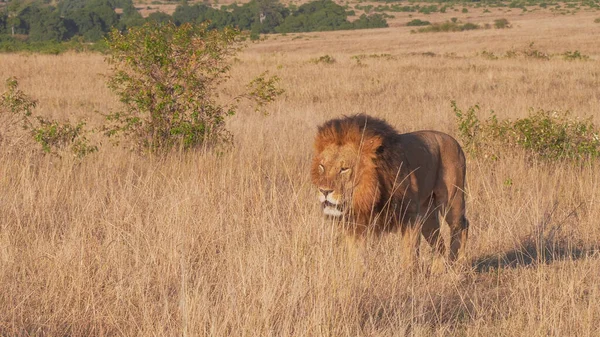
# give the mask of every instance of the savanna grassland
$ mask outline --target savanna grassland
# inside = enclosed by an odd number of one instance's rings
[[[252,43],[234,61],[230,81],[223,87],[221,98],[226,101],[264,70],[279,76],[286,93],[268,108],[267,117],[245,106],[227,122],[235,143],[229,151],[202,150],[158,156],[136,154],[98,136],[99,151],[80,160],[39,154],[37,150],[0,147],[0,336],[400,336],[595,336],[600,328],[600,187],[599,162],[578,165],[530,160],[514,149],[502,148],[498,160],[469,156],[467,179],[467,215],[471,223],[467,265],[433,276],[429,271],[431,255],[423,242],[420,269],[411,275],[400,269],[400,239],[395,233],[371,242],[359,261],[348,258],[342,235],[323,217],[308,175],[315,127],[329,118],[364,112],[384,118],[403,132],[421,129],[435,129],[458,135],[451,100],[464,108],[479,103],[482,119],[493,109],[499,118],[525,117],[529,109],[566,110],[600,124],[600,23],[594,23],[600,12],[582,11],[574,15],[557,15],[549,11],[531,12],[473,9],[468,13],[435,14],[438,22],[457,15],[461,20],[485,23],[501,17],[510,20],[512,28],[449,33],[411,33],[411,28],[395,24],[391,29],[276,35],[256,44]],[[38,100],[37,114],[74,121],[85,117],[91,127],[102,125],[100,114],[119,109],[119,102],[105,84],[108,68],[101,54],[73,54],[53,55],[1,54],[0,77],[17,76],[21,89]],[[566,60],[562,55],[576,50],[589,59]]]

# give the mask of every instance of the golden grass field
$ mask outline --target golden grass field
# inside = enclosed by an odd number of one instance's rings
[[[597,162],[577,167],[568,164],[532,162],[509,150],[497,162],[468,157],[467,213],[471,226],[466,269],[452,268],[437,276],[429,273],[431,255],[424,242],[418,272],[408,275],[400,267],[400,238],[395,233],[371,242],[359,261],[348,258],[341,233],[323,218],[308,173],[316,126],[329,118],[364,112],[386,119],[403,132],[421,129],[435,129],[458,135],[450,102],[454,99],[462,109],[479,103],[481,118],[493,109],[501,119],[525,116],[529,107],[572,111],[575,116],[590,116],[600,124],[600,24],[592,22],[600,13],[586,12],[566,16],[540,12],[524,14],[502,13],[515,27],[456,33],[411,34],[408,27],[361,31],[275,35],[258,44],[250,44],[234,64],[231,81],[223,88],[223,99],[243,90],[244,84],[264,70],[279,76],[286,94],[270,106],[266,117],[245,106],[228,123],[236,146],[224,153],[201,151],[158,157],[137,155],[103,140],[99,151],[81,161],[0,147],[0,336],[558,336],[596,336],[600,328],[600,166]],[[70,54],[57,56],[1,54],[0,79],[17,76],[24,91],[40,101],[36,114],[74,121],[86,117],[91,126],[102,122],[95,111],[106,112],[120,108],[117,100],[104,83],[108,68],[100,54]],[[525,57],[490,59],[480,56],[483,49],[501,55],[510,50],[526,50],[533,41],[536,49],[554,55],[576,50],[591,58],[587,61],[567,61],[558,56],[543,60]],[[365,57],[360,67],[352,55],[389,54],[393,57]],[[328,54],[337,61],[329,65],[309,61]],[[489,20],[471,12],[474,21]]]

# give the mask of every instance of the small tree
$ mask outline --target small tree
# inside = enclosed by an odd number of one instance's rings
[[[129,136],[139,146],[150,150],[167,149],[177,146],[189,148],[201,145],[228,142],[232,137],[225,127],[225,119],[236,112],[236,104],[221,105],[216,101],[218,85],[228,78],[230,60],[242,47],[239,31],[234,29],[209,30],[206,25],[183,24],[179,27],[172,23],[161,24],[156,22],[149,22],[140,27],[133,28],[126,34],[113,30],[109,37],[110,54],[108,61],[113,71],[108,83],[124,104],[124,111],[113,113],[107,116],[113,123],[107,130],[109,135],[121,132]],[[278,77],[267,78],[263,75],[252,82],[249,93],[235,97],[232,102],[238,102],[241,97],[252,97],[261,106],[283,92],[275,87]]]

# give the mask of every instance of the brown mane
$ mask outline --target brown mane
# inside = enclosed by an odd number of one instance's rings
[[[347,144],[353,144],[359,151],[360,170],[356,178],[357,186],[352,198],[353,217],[360,223],[369,222],[369,217],[376,211],[380,211],[387,196],[379,179],[381,176],[377,171],[385,168],[389,165],[382,165],[381,159],[385,157],[384,149],[395,145],[399,140],[397,131],[384,120],[361,114],[329,120],[319,127],[315,142],[315,151],[320,154],[327,146],[334,145],[341,146]],[[389,227],[385,224],[380,224],[384,227]],[[313,171],[317,167],[313,165]]]

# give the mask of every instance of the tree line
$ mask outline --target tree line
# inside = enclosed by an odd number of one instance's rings
[[[210,21],[209,28],[233,27],[251,32],[251,37],[257,38],[259,34],[340,30],[387,27],[386,19],[381,14],[363,15],[352,22],[348,18],[356,14],[331,0],[317,0],[298,6],[292,5],[286,6],[275,0],[253,0],[242,5],[236,4],[215,8],[203,3],[189,4],[185,1],[177,7],[172,15],[161,12],[152,13],[144,19],[130,0],[60,0],[53,6],[50,0],[10,0],[0,10],[0,42],[15,39],[31,42],[42,42],[46,41],[61,42],[76,38],[88,42],[100,41],[114,28],[123,31],[142,25],[146,22],[151,21],[162,23],[172,22],[178,25],[185,23],[199,23]]]

